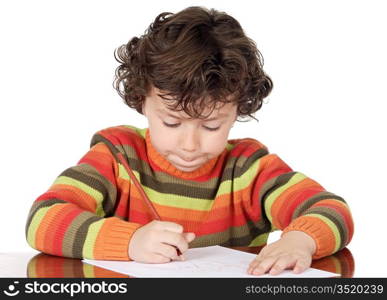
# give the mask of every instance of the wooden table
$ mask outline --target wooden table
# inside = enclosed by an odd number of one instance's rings
[[[15,267],[18,264],[13,264],[9,268],[15,268],[14,270],[8,270],[7,277],[12,277],[12,273],[16,277],[20,277],[20,274],[25,274],[25,277],[34,278],[93,278],[129,278],[129,276],[84,263],[78,259],[66,258],[48,255],[43,253],[39,253],[26,260],[25,263],[20,263],[17,268],[19,268],[18,273]],[[346,248],[333,255],[314,261],[311,267],[331,272],[341,274],[341,277],[353,277],[354,271],[354,260],[350,251]],[[231,248],[252,253],[259,253],[262,247],[231,247]],[[4,266],[4,260],[8,259],[10,261],[12,257],[12,253],[0,254],[0,265]],[[0,277],[5,276],[0,273]]]

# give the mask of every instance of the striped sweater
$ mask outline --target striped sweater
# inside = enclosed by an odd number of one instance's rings
[[[351,240],[353,233],[353,223],[350,211],[345,201],[339,196],[325,190],[320,184],[301,173],[295,172],[275,154],[270,154],[266,146],[251,138],[229,140],[223,152],[194,171],[186,172],[177,169],[164,158],[151,144],[149,130],[125,125],[108,128],[97,132],[92,139],[90,149],[76,165],[62,172],[47,191],[36,199],[31,208],[26,225],[26,238],[30,246],[45,253],[66,257],[108,260],[129,260],[128,247],[132,235],[139,227],[152,221],[151,214],[125,169],[117,158],[117,153],[122,153],[162,220],[178,223],[183,226],[185,232],[194,232],[196,237],[189,247],[217,245],[228,246],[260,246],[265,244],[271,231],[279,229],[284,233],[293,230],[303,231],[313,238],[317,246],[313,259],[330,255],[343,248]]]

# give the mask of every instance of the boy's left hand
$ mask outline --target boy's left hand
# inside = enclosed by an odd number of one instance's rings
[[[271,275],[277,275],[286,269],[293,269],[293,273],[301,273],[311,266],[312,257],[316,249],[316,245],[313,239],[305,233],[300,231],[290,231],[282,235],[281,239],[264,247],[254,260],[250,264],[247,273],[251,275],[261,275],[267,272]]]

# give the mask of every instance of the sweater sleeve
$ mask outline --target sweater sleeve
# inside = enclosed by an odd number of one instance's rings
[[[259,191],[259,198],[264,216],[269,220],[274,228],[283,230],[283,234],[289,231],[300,231],[304,232],[313,238],[317,247],[313,259],[319,258],[330,255],[345,247],[350,241],[353,235],[354,226],[351,214],[348,206],[345,200],[341,197],[325,190],[319,183],[299,172],[295,172],[275,154],[269,154],[264,157],[261,162],[255,188]]]
[[[30,210],[26,225],[26,238],[29,245],[33,248],[48,254],[74,258],[83,258],[103,260],[129,260],[128,253],[128,247],[131,236],[140,225],[135,223],[125,221],[118,217],[114,216],[115,209],[117,205],[117,194],[121,192],[116,181],[119,174],[119,168],[115,159],[107,146],[101,142],[92,147],[76,165],[67,169],[59,175],[48,190],[35,200]]]

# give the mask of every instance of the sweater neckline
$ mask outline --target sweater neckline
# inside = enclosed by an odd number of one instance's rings
[[[185,179],[189,179],[194,178],[210,173],[219,159],[219,158],[224,156],[227,151],[226,147],[221,154],[214,158],[208,161],[204,164],[198,168],[192,171],[183,171],[177,168],[155,149],[151,142],[149,127],[146,130],[145,138],[146,146],[148,157],[154,163],[162,170],[172,175]]]

